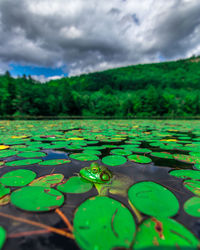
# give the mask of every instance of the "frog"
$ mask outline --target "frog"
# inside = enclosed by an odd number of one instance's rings
[[[98,192],[100,196],[105,196],[109,194],[113,194],[120,195],[126,197],[127,195],[128,188],[134,183],[134,180],[127,176],[117,172],[113,173],[106,167],[96,162],[94,162],[89,166],[91,167],[85,167],[80,170],[80,176],[84,179],[93,183]]]
[[[129,198],[128,197],[128,189],[134,184],[134,180],[128,176],[122,174],[117,172],[112,172],[106,167],[102,165],[100,165],[96,162],[94,162],[89,166],[91,167],[85,167],[80,170],[79,175],[84,179],[93,183],[98,192],[99,196],[107,196],[111,194],[119,195],[125,198]],[[140,213],[131,202],[129,199],[128,200],[128,202],[136,217],[139,223],[143,220],[143,218]]]

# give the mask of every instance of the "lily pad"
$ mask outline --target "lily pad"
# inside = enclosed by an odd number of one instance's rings
[[[5,229],[1,226],[0,227],[0,248],[1,250],[3,246],[6,239],[6,233]]]
[[[185,227],[181,224],[172,219],[168,218],[156,219],[158,218],[149,218],[144,221],[141,225],[139,225],[138,231],[136,235],[134,244],[133,249],[170,249],[197,249],[199,244],[198,239]]]
[[[91,182],[89,182],[78,176],[73,177],[69,178],[66,182],[59,185],[57,187],[58,190],[65,193],[84,193],[92,189],[93,185]]]
[[[0,158],[4,158],[16,155],[18,152],[13,150],[3,150],[1,151],[0,152]]]
[[[160,158],[169,159],[174,159],[172,154],[171,154],[167,152],[152,152],[151,155],[152,156]]]
[[[10,195],[6,195],[0,198],[0,206],[7,205],[10,201]]]
[[[121,165],[125,163],[127,162],[125,161],[127,161],[125,157],[117,155],[109,155],[111,156],[106,156],[102,158],[102,162],[107,165],[110,166],[116,166]]]
[[[113,249],[120,246],[122,248],[129,248],[133,239],[134,233],[136,228],[134,220],[132,215],[127,208],[117,201],[107,197],[103,197],[97,196],[89,199],[80,205],[76,211],[74,219],[74,233],[75,239],[81,249],[86,249],[90,250],[97,249]]]
[[[72,162],[70,161],[72,160],[64,159],[53,159],[51,160],[46,160],[39,163],[39,165],[45,166],[44,165],[46,166],[47,165],[58,165],[68,163]]]
[[[99,157],[95,155],[91,154],[79,153],[73,153],[75,154],[70,154],[69,157],[76,160],[83,161],[95,161],[99,159]]]
[[[185,202],[184,207],[185,212],[192,216],[196,217],[200,217],[200,197],[193,197],[191,198]]]
[[[112,155],[113,154],[120,155],[124,156],[132,154],[132,152],[128,150],[123,149],[125,150],[121,149],[113,149],[115,150],[111,150]]]
[[[200,171],[187,169],[183,169],[179,170],[175,170],[171,171],[170,172],[169,174],[176,177],[186,179],[200,180]]]
[[[7,166],[23,166],[35,164],[40,162],[42,160],[38,159],[26,159],[22,160],[19,160],[7,162],[4,164]]]
[[[166,188],[157,183],[148,181],[143,181],[145,182],[140,182],[135,184],[130,188],[128,192],[128,196],[131,202],[137,209],[143,213],[151,216],[162,217],[168,217],[173,216],[178,212],[179,208],[179,204],[177,199],[173,193],[171,192]]]
[[[42,152],[25,152],[17,154],[18,157],[31,158],[38,157],[42,157],[46,156],[46,154]]]
[[[10,193],[10,189],[6,187],[1,183],[1,178],[0,181],[0,198]]]
[[[63,180],[64,176],[63,174],[50,174],[48,175],[42,176],[32,181],[29,185],[29,186],[33,186],[50,187],[54,187],[55,185],[59,183]]]
[[[56,190],[52,188],[28,186],[29,187],[24,187],[15,191],[11,194],[11,203],[17,207],[23,210],[35,212],[44,211],[49,211],[61,206],[64,202],[64,198],[63,194]]]
[[[152,161],[149,157],[138,155],[129,155],[128,158],[128,160],[138,163],[151,163]]]
[[[20,186],[24,186],[28,184],[32,181],[33,181],[36,176],[36,173],[30,170],[23,169],[19,169],[17,170],[11,171],[5,174],[0,178],[0,182],[4,184],[6,186],[11,186],[15,187]]]
[[[200,196],[200,181],[192,180],[187,180],[186,182],[185,180],[183,184],[185,187],[186,188],[196,195]]]

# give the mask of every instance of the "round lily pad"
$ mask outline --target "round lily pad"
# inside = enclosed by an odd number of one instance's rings
[[[36,186],[49,187],[53,187],[57,184],[61,182],[63,180],[64,176],[63,174],[50,174],[48,175],[42,176],[32,181],[29,185],[30,186]]]
[[[184,183],[183,183],[185,187],[196,195],[200,196],[200,181],[192,180],[186,180],[188,181],[184,181]]]
[[[180,154],[175,154],[173,155],[174,159],[188,163],[192,163],[190,164],[196,163],[196,162],[193,156]]]
[[[72,162],[70,161],[72,160],[64,159],[53,159],[51,160],[46,160],[39,163],[39,165],[43,165],[41,166],[46,165],[44,166],[49,165],[58,165],[68,163]]]
[[[95,161],[99,159],[99,157],[95,155],[91,154],[79,153],[73,153],[75,154],[70,154],[69,157],[76,160],[85,161]]]
[[[167,152],[152,152],[151,155],[152,156],[160,158],[169,159],[174,159],[172,154],[171,154]]]
[[[130,150],[136,153],[149,153],[153,152],[149,149],[143,148],[134,148],[130,149]]]
[[[102,162],[107,165],[110,166],[114,166],[121,165],[125,163],[127,162],[125,161],[127,161],[125,157],[117,155],[108,155],[110,156],[106,156],[102,158]]]
[[[40,162],[42,160],[38,159],[26,159],[22,160],[19,160],[7,162],[4,164],[7,166],[23,166],[35,164]]]
[[[185,227],[181,224],[172,219],[168,218],[156,219],[158,218],[149,218],[144,221],[139,227],[136,235],[134,244],[133,249],[164,249],[198,249],[198,239]]]
[[[23,210],[39,212],[40,211],[48,211],[56,208],[61,206],[63,204],[64,200],[64,196],[58,191],[52,188],[28,186],[29,187],[24,187],[15,191],[11,194],[11,203],[17,207]]]
[[[18,157],[31,158],[38,157],[42,157],[46,156],[46,154],[42,152],[25,152],[17,154]]]
[[[28,184],[32,181],[33,181],[36,176],[36,173],[30,170],[22,169],[17,169],[19,170],[14,170],[9,172],[5,174],[0,178],[0,182],[7,186],[24,186]]]
[[[6,239],[6,233],[5,229],[1,226],[0,227],[0,248],[1,250],[3,246]]]
[[[101,152],[97,150],[84,150],[83,153],[86,154],[99,155],[101,155]]]
[[[16,155],[18,152],[13,150],[3,150],[1,151],[0,152],[0,158],[4,158]]]
[[[0,181],[0,198],[10,193],[10,189],[6,187],[1,183],[1,178]]]
[[[112,155],[113,154],[120,155],[124,156],[132,154],[132,152],[128,150],[123,149],[125,150],[121,149],[115,149],[111,150]]]
[[[189,179],[200,180],[200,171],[187,169],[182,169],[180,170],[176,170],[170,171],[170,173],[169,174],[176,177],[185,179]]]
[[[90,182],[89,182],[78,176],[77,176],[69,178],[64,184],[62,184],[58,185],[57,188],[59,191],[66,193],[83,193],[89,191],[93,186],[94,185]]]
[[[97,196],[89,199],[80,205],[76,211],[74,219],[74,233],[75,239],[81,249],[86,249],[90,250],[97,249],[113,249],[120,246],[122,248],[129,248],[133,239],[134,233],[136,228],[134,220],[132,215],[127,208],[117,201],[107,197],[103,197]]]
[[[200,217],[200,197],[193,197],[191,198],[185,202],[184,207],[185,212],[192,216],[196,217]]]
[[[179,204],[177,199],[173,193],[171,192],[166,188],[154,182],[146,181],[142,182],[140,182],[135,184],[130,188],[128,192],[128,196],[131,202],[137,209],[143,213],[151,216],[162,217],[168,217],[173,216],[178,212],[179,208]]]
[[[129,155],[128,158],[128,160],[133,161],[137,163],[151,163],[152,161],[149,157],[138,155]]]

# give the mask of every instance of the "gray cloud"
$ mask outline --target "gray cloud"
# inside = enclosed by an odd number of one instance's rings
[[[162,56],[168,60],[187,57],[196,54],[200,54],[200,6],[198,0],[162,0],[158,1],[148,0],[128,0],[124,1],[120,0],[112,0],[108,1],[104,0],[59,0],[55,1],[41,0],[0,0],[0,73],[7,69],[9,64],[13,62],[26,65],[47,66],[55,67],[62,66],[66,68],[70,75],[78,74],[133,64],[159,61],[159,57]]]

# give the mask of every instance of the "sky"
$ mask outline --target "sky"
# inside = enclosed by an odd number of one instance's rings
[[[29,75],[42,82],[67,76],[71,76],[135,64],[175,60],[189,57],[193,55],[200,55],[200,5],[199,0],[103,0],[0,0],[0,74],[3,74],[8,69],[13,76],[19,76],[24,74]]]

